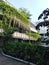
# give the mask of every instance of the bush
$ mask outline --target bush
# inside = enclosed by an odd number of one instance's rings
[[[13,42],[8,42],[4,44],[3,52],[7,54],[11,55],[15,57],[21,58],[21,59],[35,63],[38,65],[49,65],[49,47],[46,48],[46,47],[39,46],[27,43]]]

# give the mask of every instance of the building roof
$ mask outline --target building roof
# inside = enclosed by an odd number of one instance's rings
[[[30,27],[30,30],[36,33],[39,32],[34,28]]]
[[[35,26],[31,21],[30,24],[30,30],[36,33],[37,33],[37,31]]]

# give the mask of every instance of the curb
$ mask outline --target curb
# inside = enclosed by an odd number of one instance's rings
[[[9,58],[22,62],[29,65],[36,65],[36,64],[26,61],[23,60],[18,58],[13,57],[2,52],[2,56],[3,55]]]

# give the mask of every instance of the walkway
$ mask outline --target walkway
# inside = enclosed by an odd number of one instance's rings
[[[4,56],[0,54],[0,65],[28,65],[23,63],[22,63],[18,61],[12,59]]]

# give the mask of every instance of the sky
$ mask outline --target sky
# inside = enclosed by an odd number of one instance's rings
[[[14,6],[16,6],[14,7],[18,9],[22,7],[28,9],[26,10],[30,11],[31,15],[32,13],[31,20],[33,22],[37,22],[38,21],[38,17],[42,12],[44,9],[49,8],[49,0],[6,0],[8,1]]]

